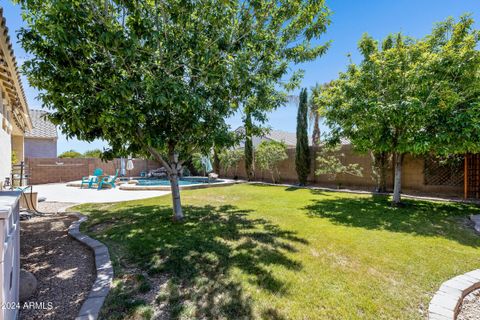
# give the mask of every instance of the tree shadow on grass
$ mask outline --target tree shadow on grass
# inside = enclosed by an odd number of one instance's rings
[[[391,206],[388,196],[374,195],[370,197],[348,198],[334,198],[315,200],[309,205],[304,208],[309,216],[325,218],[335,224],[363,228],[371,230],[379,229],[395,232],[408,233],[426,236],[438,236],[454,240],[462,244],[474,247],[480,246],[480,237],[474,233],[473,229],[467,226],[467,219],[470,214],[480,214],[480,207],[471,205],[456,203],[410,200],[404,200],[404,206],[399,208]]]
[[[105,241],[113,251],[113,257],[118,252],[125,260],[138,266],[152,276],[156,274],[167,274],[171,277],[168,284],[158,295],[159,302],[167,302],[172,318],[208,318],[249,319],[253,318],[252,300],[244,292],[243,284],[231,275],[240,270],[242,281],[267,292],[279,295],[288,294],[288,286],[270,271],[270,266],[279,266],[291,270],[301,270],[301,263],[288,257],[285,252],[295,252],[295,245],[299,243],[306,244],[306,240],[297,237],[294,232],[284,230],[264,219],[247,219],[249,210],[241,210],[233,206],[184,206],[186,221],[180,224],[171,222],[171,208],[167,206],[136,206],[114,211],[90,210],[89,228],[97,238]]]

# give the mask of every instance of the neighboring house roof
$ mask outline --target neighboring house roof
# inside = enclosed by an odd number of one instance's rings
[[[295,146],[296,144],[296,133],[293,133],[280,130],[270,130],[267,132],[262,136],[257,136],[253,137],[254,143],[252,144],[257,145],[262,141],[260,140],[271,140],[279,142],[283,142],[288,146]],[[242,126],[235,130],[235,132],[242,134],[244,134],[245,130]]]
[[[286,147],[291,147],[296,146],[296,133],[288,132],[280,130],[271,130],[261,137],[253,137],[253,145],[255,146],[259,144],[263,140],[271,140],[279,142],[283,142],[288,146]],[[342,145],[346,145],[350,144],[350,140],[343,138],[340,141]],[[244,127],[239,127],[234,131],[244,135]],[[312,138],[310,134],[308,138],[309,140],[309,145],[312,145]],[[244,142],[242,141],[239,145],[243,146]]]
[[[46,138],[54,139],[58,138],[56,126],[48,120],[45,116],[48,112],[41,110],[30,110],[30,114],[33,126],[33,129],[26,133],[25,138],[37,138],[48,139]]]
[[[276,141],[280,142],[284,142],[287,146],[296,146],[296,141],[297,141],[296,137],[296,133],[294,133],[278,130],[270,130],[265,136],[265,138]],[[311,144],[310,140],[308,144]]]

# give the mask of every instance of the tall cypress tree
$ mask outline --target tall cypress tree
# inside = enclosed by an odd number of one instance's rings
[[[249,181],[253,179],[253,154],[252,129],[252,120],[251,115],[249,111],[246,112],[245,125],[245,167],[247,178]]]
[[[298,178],[300,185],[305,185],[307,181],[307,178],[310,172],[310,154],[308,142],[307,122],[308,108],[308,100],[307,91],[304,87],[300,94],[300,99],[297,117],[296,144],[296,156],[295,161]]]

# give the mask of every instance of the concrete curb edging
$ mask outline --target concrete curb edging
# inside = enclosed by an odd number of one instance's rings
[[[74,214],[80,219],[73,222],[68,229],[68,235],[90,248],[95,254],[96,279],[86,299],[82,305],[78,315],[74,320],[96,320],[98,317],[106,297],[111,289],[114,275],[113,269],[108,249],[103,243],[88,236],[81,233],[79,229],[81,223],[87,220],[87,217],[77,213]]]
[[[354,189],[340,188],[341,189],[326,187],[309,185],[305,186],[301,186],[293,184],[281,183],[275,184],[267,182],[259,181],[255,181],[237,180],[237,183],[246,183],[252,185],[262,185],[302,189],[321,191],[336,192],[342,193],[357,194],[378,195],[389,196],[394,194],[390,192],[377,192],[358,189]],[[402,198],[426,201],[438,201],[445,202],[462,203],[479,204],[478,200],[463,199],[457,198],[444,198],[440,197],[417,195],[413,194],[401,193]],[[479,226],[480,229],[480,223]]]
[[[453,278],[443,283],[433,297],[429,305],[429,320],[456,320],[460,307],[463,301],[464,297],[473,291],[480,288],[480,268]],[[480,232],[480,215],[471,215],[469,220],[473,221],[476,232]]]
[[[428,314],[428,320],[454,320],[457,316],[464,297],[474,290],[479,289],[480,287],[480,268],[453,278],[443,283],[433,297],[429,305]]]

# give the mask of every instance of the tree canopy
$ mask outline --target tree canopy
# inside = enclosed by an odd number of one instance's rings
[[[364,152],[371,151],[378,154],[391,153],[395,155],[395,166],[394,203],[400,202],[402,156],[407,153],[416,155],[430,153],[441,154],[475,152],[480,152],[480,55],[477,49],[480,38],[480,32],[473,27],[474,21],[470,16],[463,16],[457,23],[452,18],[436,25],[431,34],[422,39],[417,40],[398,34],[388,35],[380,45],[373,38],[365,34],[360,41],[358,46],[363,58],[360,64],[351,63],[346,71],[326,89],[319,99],[325,105],[325,120],[331,131],[331,138],[338,141],[340,137],[348,137],[356,149]]]
[[[67,151],[66,151],[62,153],[57,157],[61,158],[81,158],[84,156],[79,152],[76,151],[72,149]]]
[[[58,1],[50,0],[20,0],[27,27],[20,30],[19,39],[26,51],[32,55],[23,68],[31,84],[40,90],[40,99],[44,106],[52,110],[50,118],[67,136],[89,141],[100,137],[111,145],[111,154],[152,154],[167,170],[171,184],[175,219],[182,219],[178,175],[185,160],[196,151],[206,155],[213,146],[221,147],[231,141],[225,119],[242,106],[248,105],[252,113],[269,103],[282,100],[283,92],[298,83],[299,74],[290,72],[290,65],[315,59],[328,48],[328,44],[312,44],[326,29],[330,14],[323,0],[249,1],[227,1],[205,0],[198,2],[141,0],[133,2],[112,0]]]
[[[93,150],[88,150],[84,152],[83,156],[86,158],[101,158],[102,154],[102,150],[98,149],[91,149]]]

